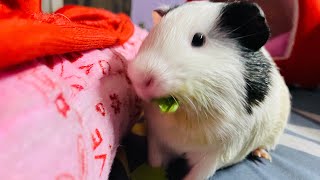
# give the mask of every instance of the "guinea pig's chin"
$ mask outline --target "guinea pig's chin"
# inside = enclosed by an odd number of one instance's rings
[[[142,100],[146,102],[150,102],[154,99],[162,97],[166,95],[168,95],[163,93],[164,91],[163,92],[160,88],[155,89],[151,89],[137,88],[135,86],[135,91],[138,97],[142,99]]]

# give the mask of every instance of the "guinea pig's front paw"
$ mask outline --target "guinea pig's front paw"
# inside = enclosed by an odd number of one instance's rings
[[[252,152],[252,155],[257,157],[266,159],[270,161],[271,162],[272,162],[272,158],[271,156],[265,149],[261,148],[258,148]]]

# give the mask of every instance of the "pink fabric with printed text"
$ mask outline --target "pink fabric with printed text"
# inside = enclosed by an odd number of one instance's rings
[[[139,113],[139,102],[126,75],[125,61],[130,60],[135,56],[142,41],[148,33],[136,27],[134,34],[124,45],[112,48],[45,57],[36,59],[31,62],[0,72],[0,150],[0,179],[20,180],[33,179],[73,180],[80,179],[100,179],[107,180],[120,138],[123,136]]]

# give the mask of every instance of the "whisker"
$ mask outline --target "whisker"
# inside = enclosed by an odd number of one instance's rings
[[[199,118],[199,113],[198,109],[193,102],[189,97],[185,96],[187,98],[194,108],[194,110],[196,114],[197,124],[200,125],[200,122],[198,116]]]
[[[183,97],[189,101],[188,103],[191,104],[192,108],[193,108],[193,110],[197,111],[197,109],[193,102],[192,101],[188,96],[185,96]]]
[[[264,32],[260,32],[247,35],[234,38],[231,39],[235,39],[235,40],[244,38],[256,35],[261,34],[268,32],[269,31],[262,31]]]
[[[248,21],[247,21],[241,25],[234,29],[229,32],[227,32],[227,35],[229,35],[234,32],[238,30],[246,25],[252,21],[256,18],[258,17],[256,16],[251,17]]]

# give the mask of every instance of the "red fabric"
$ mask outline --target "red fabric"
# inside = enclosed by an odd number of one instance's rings
[[[295,42],[293,47],[291,56],[286,60],[275,60],[280,69],[281,74],[283,75],[286,80],[287,84],[297,84],[303,87],[308,88],[312,88],[318,86],[320,83],[320,55],[317,53],[320,53],[320,0],[311,0],[309,1],[299,1],[299,19],[297,33],[295,38]]]
[[[6,67],[24,62],[34,58],[49,55],[60,54],[77,51],[82,51],[97,48],[105,48],[110,46],[124,44],[133,33],[134,26],[127,15],[123,14],[114,14],[105,10],[79,6],[66,6],[51,14],[42,13],[40,0],[0,0],[0,68]]]

